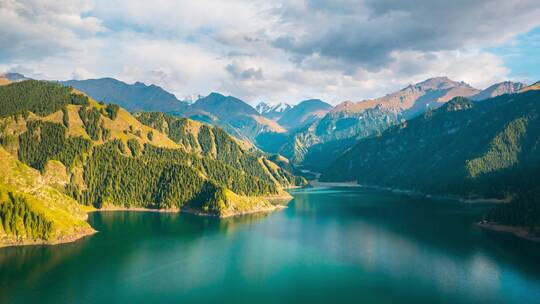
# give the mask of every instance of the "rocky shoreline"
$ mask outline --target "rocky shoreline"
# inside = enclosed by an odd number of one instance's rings
[[[535,242],[540,242],[540,236],[533,234],[527,227],[519,226],[513,226],[500,224],[486,221],[478,222],[477,226],[483,229],[496,232],[510,234],[523,239]]]
[[[56,245],[70,243],[77,241],[83,238],[94,234],[98,232],[95,229],[92,228],[88,229],[82,229],[73,234],[67,236],[63,236],[55,239],[49,240],[36,240],[28,239],[16,240],[12,240],[4,241],[0,242],[0,249],[10,247],[28,246],[45,245]]]
[[[271,205],[273,206],[246,211],[236,212],[221,214],[213,214],[201,212],[195,209],[187,209],[187,208],[180,210],[180,213],[192,214],[198,216],[209,217],[220,218],[220,219],[252,214],[259,213],[266,213],[273,212],[287,208],[287,206],[279,205]]]

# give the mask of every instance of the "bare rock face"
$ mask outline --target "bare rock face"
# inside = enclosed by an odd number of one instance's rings
[[[50,185],[59,185],[64,186],[69,183],[70,179],[67,173],[66,167],[60,162],[55,160],[51,160],[46,163],[45,168],[43,174],[43,178],[46,183]]]
[[[520,93],[532,90],[540,90],[540,81],[537,82],[529,86],[523,88],[519,91]]]
[[[289,104],[285,103],[271,104],[263,102],[258,103],[255,108],[259,114],[269,119],[275,120],[279,120],[283,114],[292,108],[293,106]]]
[[[518,92],[527,86],[525,83],[517,82],[506,81],[492,85],[479,93],[475,95],[470,97],[470,99],[475,101],[482,100],[498,96],[505,94],[513,94]]]
[[[333,113],[340,112],[357,113],[380,106],[383,109],[406,116],[408,118],[421,114],[427,110],[437,108],[455,97],[459,96],[468,97],[479,93],[480,91],[476,89],[464,82],[457,82],[445,77],[435,77],[413,85],[410,85],[398,91],[382,97],[356,102],[347,101],[335,107]]]

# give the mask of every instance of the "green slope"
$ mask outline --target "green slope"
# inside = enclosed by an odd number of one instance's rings
[[[405,188],[429,193],[450,194],[474,198],[479,197],[510,198],[528,194],[532,191],[538,194],[540,179],[540,91],[531,91],[522,94],[506,95],[475,103],[463,98],[456,98],[439,109],[390,129],[378,137],[360,141],[332,165],[323,176],[323,180],[355,180],[360,183]],[[525,214],[517,216],[523,218]]]
[[[5,173],[0,175],[0,246],[40,243],[56,243],[70,241],[82,236],[95,232],[86,221],[87,216],[86,212],[92,209],[79,204],[73,199],[64,194],[61,188],[55,186],[55,180],[48,177],[20,162],[16,158],[0,147],[0,172]]]
[[[8,105],[0,117],[0,144],[10,153],[29,166],[40,171],[51,180],[57,181],[59,194],[66,193],[84,205],[99,208],[114,208],[135,207],[161,209],[186,210],[197,213],[222,216],[268,209],[267,197],[281,197],[288,194],[282,189],[304,182],[259,153],[251,152],[249,145],[231,137],[220,129],[189,120],[176,118],[157,113],[140,114],[138,119],[120,107],[109,105],[99,104],[92,99],[54,83],[33,81],[26,81],[0,87],[0,105]],[[27,96],[29,90],[33,91],[29,98],[17,105],[13,101],[19,96]],[[58,91],[62,94],[51,94]]]

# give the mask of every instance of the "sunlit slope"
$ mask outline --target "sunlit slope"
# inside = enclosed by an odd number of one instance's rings
[[[540,179],[540,92],[530,91],[523,94],[505,95],[480,102],[472,102],[464,98],[456,98],[441,108],[388,130],[378,137],[361,141],[333,164],[323,177],[328,180],[355,180],[364,183],[400,187],[433,193],[450,193],[469,196],[492,197],[508,197],[535,187]]]
[[[0,142],[4,148],[21,161],[45,173],[51,163],[58,163],[65,167],[61,179],[64,192],[83,204],[99,208],[137,207],[163,209],[198,209],[203,213],[202,205],[211,204],[217,193],[234,193],[230,206],[241,201],[239,197],[279,197],[285,195],[283,188],[297,185],[306,182],[270,161],[262,154],[253,150],[248,144],[232,137],[220,129],[186,119],[173,118],[159,113],[142,114],[137,119],[128,112],[115,105],[99,103],[79,92],[54,83],[38,81],[25,81],[0,88],[0,100],[5,106],[0,114]],[[222,215],[215,207],[209,211],[214,215]],[[260,208],[253,201],[251,212]]]
[[[48,177],[20,162],[0,146],[0,172],[4,173],[0,175],[0,246],[37,243],[51,243],[66,242],[87,234],[95,232],[86,221],[87,216],[86,212],[92,208],[78,204],[74,199],[67,196],[55,186],[56,181]]]

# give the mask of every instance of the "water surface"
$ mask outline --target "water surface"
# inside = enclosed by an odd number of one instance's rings
[[[299,189],[293,192],[295,198],[284,211],[221,220],[184,214],[125,212],[93,213],[90,218],[91,223],[100,233],[71,244],[0,249],[0,303],[192,303],[283,303],[287,302],[322,303],[540,303],[540,245],[505,235],[483,231],[473,225],[490,205],[417,198],[373,190],[337,188]]]

